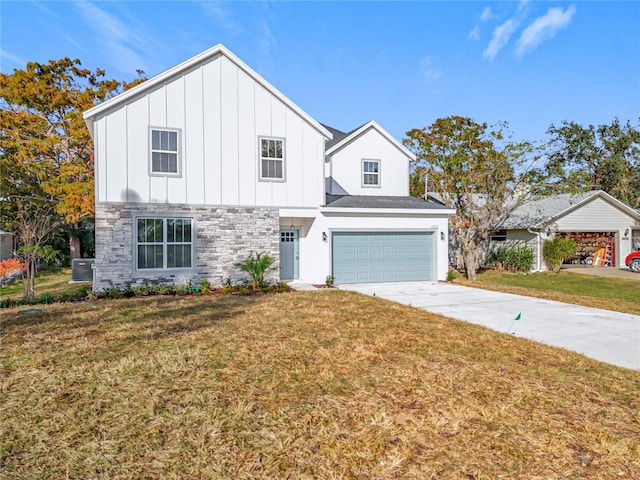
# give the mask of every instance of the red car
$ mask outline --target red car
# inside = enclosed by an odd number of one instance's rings
[[[636,251],[631,253],[627,256],[625,260],[625,264],[630,268],[630,270],[636,273],[640,273],[640,251]]]

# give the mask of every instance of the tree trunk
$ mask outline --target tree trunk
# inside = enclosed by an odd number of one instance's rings
[[[467,279],[471,281],[475,281],[477,277],[476,274],[477,267],[477,263],[476,252],[472,250],[462,252],[463,256],[467,278]]]
[[[27,260],[27,266],[23,283],[24,285],[24,298],[27,303],[31,304],[35,302],[35,280],[36,268],[35,261]]]
[[[81,251],[80,238],[75,229],[73,227],[69,229],[69,238],[70,256],[71,261],[76,258],[81,258]]]

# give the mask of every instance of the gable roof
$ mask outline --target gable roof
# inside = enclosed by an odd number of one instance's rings
[[[373,120],[370,121],[346,134],[337,142],[329,142],[331,145],[327,144],[326,155],[331,155],[338,151],[364,134],[371,129],[374,129],[384,137],[402,153],[412,160],[416,159],[415,155],[404,146]],[[344,133],[337,131],[341,134]]]
[[[84,112],[83,116],[92,136],[93,134],[93,119],[128,102],[145,94],[158,86],[168,83],[193,68],[204,64],[219,56],[224,56],[297,114],[328,140],[332,138],[332,133],[314,119],[230,51],[220,43],[213,47],[153,77],[131,89],[116,96]]]
[[[602,190],[586,192],[575,194],[558,194],[529,202],[517,208],[507,219],[501,227],[506,229],[527,228],[540,228],[551,223],[557,219],[581,207],[596,198],[600,198],[626,213],[640,222],[640,214],[633,209]]]

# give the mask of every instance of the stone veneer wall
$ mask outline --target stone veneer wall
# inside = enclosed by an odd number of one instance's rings
[[[249,207],[218,207],[165,204],[103,203],[96,205],[95,222],[95,255],[94,290],[101,290],[108,286],[156,280],[165,283],[181,284],[191,280],[195,285],[204,277],[214,285],[221,285],[224,279],[230,277],[234,282],[248,276],[234,267],[235,263],[244,259],[252,252],[266,253],[279,260],[279,213],[277,208]],[[134,267],[134,254],[135,242],[132,221],[139,216],[165,218],[193,218],[195,228],[193,268],[189,270],[153,272],[136,271]],[[275,271],[270,274],[267,280],[278,281],[278,260]]]

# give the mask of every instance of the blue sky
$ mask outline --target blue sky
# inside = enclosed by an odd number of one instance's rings
[[[610,123],[614,117],[637,124],[640,116],[640,2],[561,2],[547,1],[491,2],[487,1],[445,2],[222,2],[200,1],[20,2],[3,0],[0,4],[1,22],[1,72],[8,73],[30,61],[44,62],[64,57],[79,58],[85,67],[106,69],[108,77],[131,81],[140,67],[151,77],[220,42],[317,120],[347,132],[373,118],[399,140],[408,129],[425,127],[438,118],[453,115],[468,116],[479,122],[508,121],[516,138],[537,141],[545,140],[547,127],[567,119],[584,125]]]

